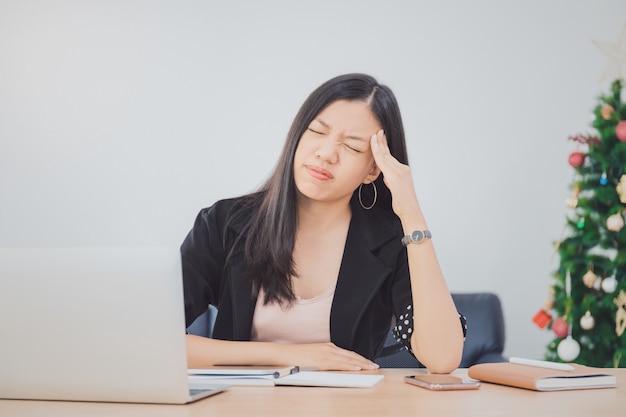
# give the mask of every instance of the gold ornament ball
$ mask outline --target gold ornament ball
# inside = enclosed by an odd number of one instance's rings
[[[616,190],[618,194],[621,203],[626,204],[626,174],[625,174],[620,177],[620,179],[618,185],[616,186]]]
[[[552,299],[546,299],[544,302],[544,309],[548,311],[552,309],[554,305],[554,300]]]
[[[584,274],[583,278],[583,283],[589,288],[593,287],[597,279],[597,276],[593,271],[589,270]]]
[[[613,232],[619,232],[624,226],[624,219],[621,213],[617,213],[608,217],[606,223],[607,229]]]
[[[603,119],[606,120],[610,119],[614,111],[614,109],[611,105],[605,104],[601,109],[601,111],[600,112]]]
[[[576,208],[578,204],[578,198],[575,196],[569,196],[566,200],[566,205],[570,208]]]

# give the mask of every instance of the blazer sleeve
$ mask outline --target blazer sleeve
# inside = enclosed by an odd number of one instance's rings
[[[396,341],[402,344],[408,350],[412,353],[410,343],[410,337],[413,330],[413,304],[407,253],[406,249],[402,248],[399,253],[395,273],[394,282],[392,288],[392,299],[395,321],[393,331]]]
[[[224,217],[219,214],[222,210],[219,202],[212,206],[201,210],[197,216],[193,226],[181,245],[181,254],[182,262],[186,325],[188,327],[196,318],[207,310],[209,304],[218,305],[221,284],[224,273],[225,256],[224,243]]]

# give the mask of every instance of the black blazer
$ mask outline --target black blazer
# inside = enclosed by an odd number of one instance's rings
[[[351,220],[331,310],[330,325],[331,341],[340,347],[354,351],[372,360],[379,355],[394,316],[400,316],[412,302],[411,290],[406,250],[401,243],[403,232],[399,219],[392,211],[375,207],[370,210],[364,210],[353,197]],[[238,234],[237,225],[225,230],[225,219],[241,198],[220,201],[200,211],[194,225],[181,246],[183,268],[186,322],[188,326],[212,304],[218,307],[219,312],[215,324],[213,337],[218,339],[244,341],[250,340],[252,322],[256,301],[252,296],[251,282],[247,277],[248,272],[242,256],[235,257],[242,262],[233,262],[234,268],[223,268],[228,244]]]

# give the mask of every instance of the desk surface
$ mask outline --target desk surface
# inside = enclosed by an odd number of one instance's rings
[[[152,417],[205,416],[299,416],[397,416],[518,416],[604,416],[623,416],[626,409],[626,368],[606,371],[617,374],[618,388],[551,392],[538,392],[484,383],[479,390],[438,392],[430,391],[404,383],[403,376],[424,371],[401,369],[386,369],[374,372],[384,374],[386,378],[372,389],[289,387],[231,387],[226,392],[186,405],[161,405],[32,401],[0,400],[0,416],[23,416],[69,417],[78,416],[148,416]]]

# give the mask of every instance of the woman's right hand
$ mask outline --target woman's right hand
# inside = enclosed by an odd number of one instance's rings
[[[287,361],[286,365],[297,365],[306,368],[310,368],[322,371],[330,370],[339,371],[348,371],[371,370],[377,369],[380,367],[375,363],[352,351],[341,348],[330,342],[326,343],[298,344],[283,344],[278,347],[283,361]]]

